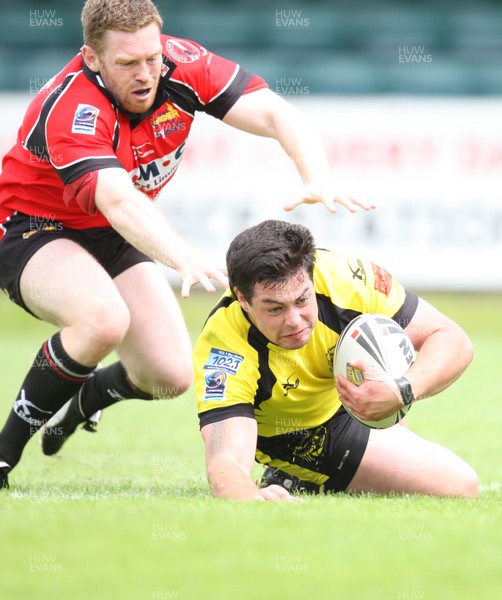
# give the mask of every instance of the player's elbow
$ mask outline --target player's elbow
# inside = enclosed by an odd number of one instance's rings
[[[228,497],[228,482],[224,466],[221,465],[217,458],[207,462],[206,469],[206,473],[207,479],[211,492],[214,497]]]
[[[472,361],[474,356],[474,347],[468,335],[459,327],[458,330],[457,339],[455,345],[458,355],[458,364],[462,371],[466,369]]]

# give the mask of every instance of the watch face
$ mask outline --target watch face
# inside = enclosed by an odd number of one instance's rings
[[[402,400],[405,406],[407,406],[412,403],[415,399],[409,381],[405,378],[401,378],[396,380],[396,382],[400,390]]]

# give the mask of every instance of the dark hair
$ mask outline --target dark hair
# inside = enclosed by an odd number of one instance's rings
[[[276,220],[267,220],[238,234],[231,243],[226,255],[226,260],[231,291],[236,288],[243,294],[247,301],[251,301],[256,283],[266,282],[267,285],[281,285],[304,268],[312,281],[315,261],[315,244],[311,232],[304,226]]]

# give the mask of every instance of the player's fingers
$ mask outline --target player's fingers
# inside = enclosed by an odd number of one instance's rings
[[[207,292],[211,292],[212,293],[216,291],[215,287],[211,282],[209,278],[205,273],[201,272],[197,272],[196,275],[196,281],[198,281],[204,288]]]
[[[337,374],[336,377],[335,386],[339,393],[346,393],[350,388],[350,386],[354,386],[356,384],[354,384],[347,379],[347,378],[340,374]]]
[[[189,298],[190,288],[197,283],[201,284],[208,293],[213,293],[217,290],[211,282],[209,278],[213,278],[221,284],[223,288],[227,288],[229,284],[227,276],[219,269],[215,269],[212,271],[208,271],[207,274],[202,271],[195,271],[185,277],[182,284],[181,295],[184,298]]]
[[[309,205],[318,203],[322,203],[330,212],[335,213],[338,211],[332,202],[330,203],[326,201],[324,197],[315,195],[305,195],[297,200],[292,202],[288,204],[283,207],[284,211],[288,212],[293,210],[297,207],[302,204],[307,204]]]
[[[278,485],[272,485],[265,488],[262,488],[259,492],[264,499],[268,501],[279,501],[283,500],[288,501],[301,501],[301,499],[293,496],[284,488]]]
[[[200,272],[195,272],[192,274],[187,276],[183,281],[181,292],[181,295],[184,299],[189,297],[191,287],[197,283],[199,283],[203,286],[206,291],[211,293],[216,291],[216,289],[209,279],[204,273]]]
[[[188,298],[189,296],[191,287],[195,282],[191,276],[187,276],[182,282],[181,295],[182,298]]]
[[[264,500],[274,502],[282,501],[295,502],[301,502],[300,498],[289,495],[283,496],[271,491],[268,491],[264,493],[260,493],[260,495]]]
[[[329,211],[330,205],[336,203],[342,206],[351,212],[354,213],[357,209],[352,200],[352,199],[347,196],[334,196],[333,200],[327,200],[323,202]]]
[[[371,210],[376,208],[377,206],[375,203],[362,201],[349,196],[345,196],[344,198],[348,199],[348,200],[353,206],[361,208],[364,210]]]
[[[304,203],[304,199],[299,199],[299,200],[292,202],[284,206],[283,209],[286,212],[288,212],[292,211],[301,204]]]
[[[370,370],[372,366],[370,362],[368,360],[362,359],[358,359],[356,360],[350,361],[350,366],[363,372]]]
[[[213,273],[215,274],[211,274],[211,277],[220,283],[223,288],[225,289],[229,287],[229,281],[226,272],[226,270],[218,269]]]

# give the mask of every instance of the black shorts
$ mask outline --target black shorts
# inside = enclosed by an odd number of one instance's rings
[[[68,228],[56,221],[50,221],[20,213],[16,213],[8,222],[3,224],[6,233],[0,241],[0,286],[10,299],[32,315],[30,310],[26,307],[21,296],[19,286],[21,274],[29,259],[44,245],[58,239],[68,239],[78,244],[86,250],[99,262],[110,276],[114,278],[132,266],[142,262],[153,262],[150,258],[135,248],[125,240],[112,228],[93,228],[80,230]]]
[[[272,459],[267,464],[302,480],[320,485],[323,492],[341,492],[346,490],[357,470],[365,452],[371,430],[354,419],[341,407],[330,420],[315,428],[291,432],[269,438],[258,436],[258,450]]]

